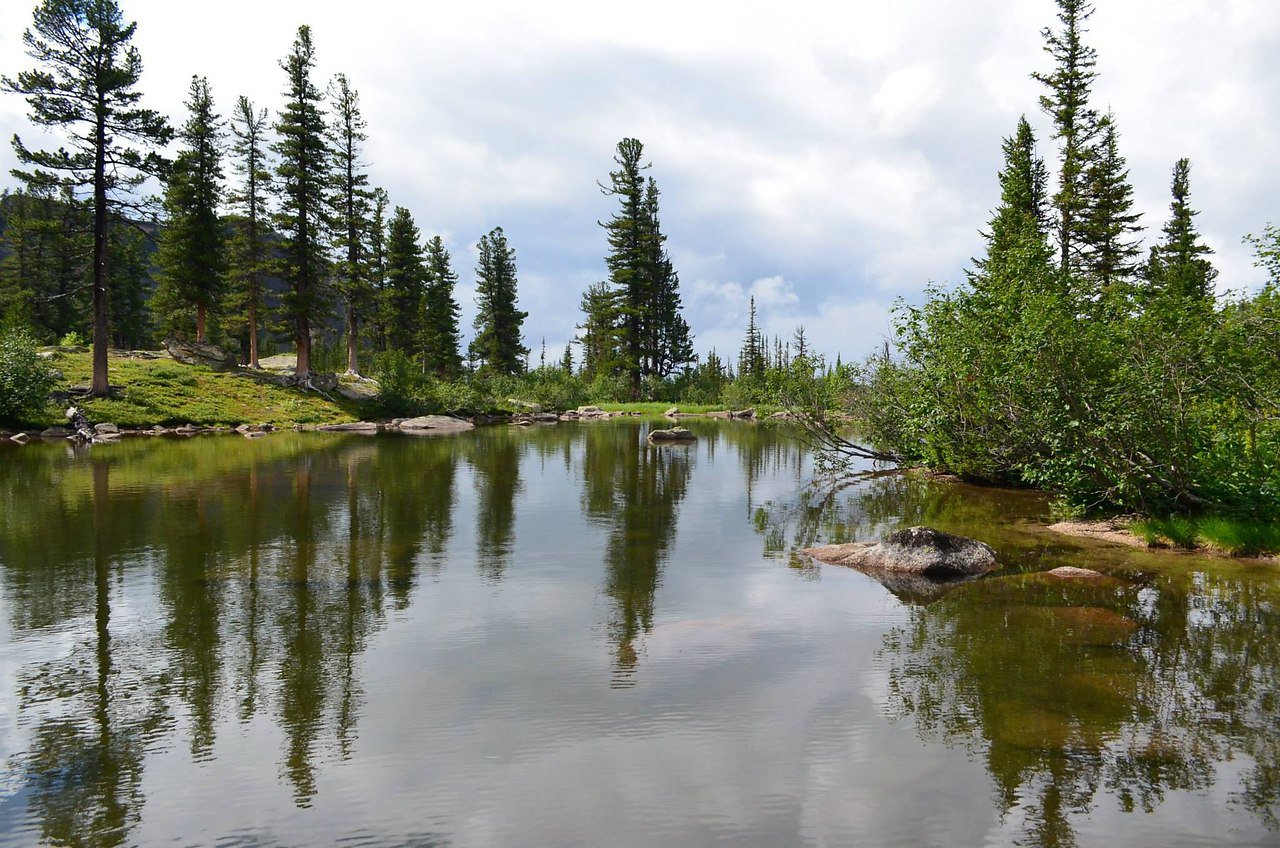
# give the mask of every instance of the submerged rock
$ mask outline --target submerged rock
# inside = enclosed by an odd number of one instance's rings
[[[984,574],[997,568],[995,553],[990,546],[976,540],[920,526],[896,531],[880,543],[853,543],[808,549],[801,552],[827,563],[936,577],[947,578]]]
[[[342,432],[375,433],[380,429],[379,425],[373,422],[351,422],[326,425],[318,428],[323,431]]]
[[[659,429],[650,431],[648,435],[648,441],[652,443],[661,442],[691,442],[696,440],[696,436],[690,431],[684,428],[678,427],[667,429]]]
[[[398,427],[403,432],[415,434],[425,434],[459,432],[474,429],[474,423],[463,419],[440,415],[428,415],[403,420],[399,422]]]

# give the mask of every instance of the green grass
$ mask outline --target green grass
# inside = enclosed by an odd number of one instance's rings
[[[204,367],[183,365],[168,359],[150,360],[113,357],[108,364],[113,397],[81,402],[91,422],[111,422],[129,428],[189,423],[200,426],[233,426],[243,423],[269,423],[274,425],[335,423],[359,420],[369,411],[360,404],[337,397],[331,401],[316,393],[262,383],[247,376],[231,373],[217,373]],[[60,354],[53,363],[65,376],[60,388],[88,385],[91,374],[91,358],[89,353]],[[49,426],[64,424],[62,409],[50,408],[47,421],[39,422]]]
[[[1162,518],[1150,518],[1135,522],[1129,528],[1142,537],[1148,546],[1170,545],[1187,550],[1210,546],[1235,556],[1254,556],[1280,552],[1280,524],[1256,520],[1209,516],[1194,518],[1182,516],[1173,516]]]
[[[1218,517],[1204,518],[1198,523],[1198,532],[1205,541],[1233,555],[1240,556],[1251,556],[1268,553],[1280,552],[1280,524],[1247,519],[1230,519]]]

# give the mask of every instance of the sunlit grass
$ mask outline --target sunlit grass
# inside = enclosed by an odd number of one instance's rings
[[[200,426],[233,426],[243,423],[269,423],[277,426],[296,423],[334,423],[358,420],[364,412],[360,404],[337,397],[330,400],[316,393],[267,384],[242,374],[218,373],[202,366],[189,366],[165,359],[112,358],[108,364],[113,396],[80,402],[92,422],[109,422],[128,428],[189,423]],[[64,374],[63,388],[89,384],[92,365],[89,353],[68,353],[57,356],[53,364]],[[61,409],[50,409],[47,425],[63,424]]]
[[[1253,556],[1280,552],[1280,523],[1248,519],[1208,516],[1196,518],[1181,516],[1136,520],[1129,529],[1144,539],[1148,546],[1155,547],[1167,545],[1188,550],[1209,546],[1235,556]]]

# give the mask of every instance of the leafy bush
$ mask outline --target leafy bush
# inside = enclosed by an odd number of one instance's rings
[[[630,401],[630,386],[625,377],[601,373],[596,376],[591,383],[587,392],[590,401],[597,403],[616,403]]]
[[[37,418],[47,405],[49,393],[55,386],[58,376],[50,364],[37,355],[35,339],[27,332],[19,330],[6,333],[0,340],[0,420],[9,423],[21,424]]]
[[[81,347],[86,345],[86,340],[81,334],[75,331],[70,331],[63,336],[59,342],[59,347],[69,348],[74,347]]]
[[[379,356],[376,363],[376,370],[379,386],[379,403],[382,414],[390,417],[411,416],[424,411],[424,401],[429,389],[427,378],[422,375],[420,367],[402,351],[392,350]]]

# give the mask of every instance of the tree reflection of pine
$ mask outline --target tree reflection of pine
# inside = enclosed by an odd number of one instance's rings
[[[1032,844],[1061,847],[1076,844],[1071,817],[1088,812],[1103,787],[1127,810],[1155,811],[1170,790],[1204,790],[1218,780],[1219,764],[1236,758],[1248,762],[1235,799],[1274,831],[1280,806],[1280,706],[1273,683],[1280,674],[1280,600],[1275,583],[1243,577],[1168,576],[1144,586],[1063,582],[1032,574],[997,578],[962,587],[936,604],[911,609],[910,625],[888,635],[881,657],[890,672],[890,715],[912,720],[921,736],[963,744],[984,756],[1006,816],[1016,810]]]
[[[74,650],[25,666],[20,671],[19,723],[30,736],[32,746],[11,764],[30,786],[30,809],[42,828],[40,841],[58,844],[121,845],[140,818],[142,767],[148,746],[184,727],[193,759],[212,754],[219,716],[234,715],[243,723],[268,710],[285,736],[280,766],[299,806],[309,805],[316,790],[315,766],[323,756],[350,757],[361,700],[355,662],[389,609],[407,607],[420,564],[438,568],[451,530],[457,446],[440,440],[400,440],[381,449],[358,439],[309,434],[232,443],[215,439],[159,443],[125,442],[90,458],[9,464],[0,478],[0,558],[11,627],[19,637],[37,638],[44,629],[74,635]],[[155,567],[162,621],[112,628],[112,604],[130,575]]]
[[[610,527],[605,557],[606,571],[605,591],[614,602],[614,615],[609,628],[616,651],[615,687],[631,686],[638,659],[637,639],[652,628],[655,596],[676,530],[679,505],[685,495],[690,477],[693,455],[686,447],[658,447],[641,443],[635,427],[594,424],[584,428],[583,471],[584,475],[583,506],[587,516]]]

